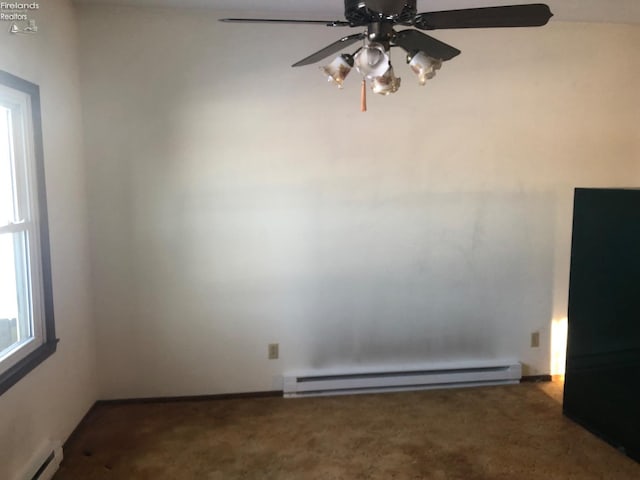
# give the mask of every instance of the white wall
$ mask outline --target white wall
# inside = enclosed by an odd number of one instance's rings
[[[48,203],[56,333],[60,340],[57,352],[0,397],[0,479],[13,479],[47,439],[64,441],[97,398],[97,384],[95,376],[95,341],[91,311],[89,260],[87,237],[85,171],[82,154],[82,127],[79,100],[79,81],[77,61],[77,31],[74,11],[69,2],[58,0],[54,2],[40,2],[40,9],[33,14],[40,29],[35,35],[9,35],[7,22],[0,22],[0,68],[40,85],[47,196]]]
[[[82,77],[91,215],[90,223],[102,398],[218,393],[273,389],[283,371],[353,365],[386,365],[472,358],[515,357],[525,363],[527,375],[550,372],[550,324],[566,314],[573,187],[637,185],[640,148],[639,26],[555,23],[543,29],[442,32],[437,37],[460,48],[464,54],[447,64],[426,88],[418,87],[398,52],[393,60],[404,85],[394,97],[369,97],[369,113],[359,113],[359,82],[354,73],[341,92],[326,84],[315,67],[292,69],[287,66],[337,38],[344,31],[306,26],[244,26],[217,23],[215,13],[97,7],[79,9]],[[281,360],[266,361],[268,342],[280,342]],[[540,330],[542,348],[529,349],[530,332]]]

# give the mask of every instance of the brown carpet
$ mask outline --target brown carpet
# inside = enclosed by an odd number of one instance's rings
[[[65,459],[54,480],[204,479],[208,480],[229,479],[451,479],[468,480],[587,479],[640,480],[640,465],[561,415],[561,385],[548,383],[511,386],[303,399],[264,398],[125,405],[102,405],[95,407],[66,446]]]

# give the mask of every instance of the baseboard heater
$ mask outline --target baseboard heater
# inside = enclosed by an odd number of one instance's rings
[[[59,467],[63,457],[62,448],[59,442],[47,442],[33,455],[22,472],[16,478],[16,480],[51,480]]]
[[[300,397],[320,396],[417,390],[513,384],[519,383],[522,376],[521,363],[514,361],[485,361],[481,362],[460,362],[407,367],[403,368],[342,369],[329,371],[317,371],[300,374],[285,375],[283,379],[284,396],[289,398]]]

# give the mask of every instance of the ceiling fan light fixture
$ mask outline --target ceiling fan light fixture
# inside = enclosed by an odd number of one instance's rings
[[[366,45],[355,54],[354,59],[355,66],[358,72],[368,80],[374,80],[375,78],[383,76],[390,67],[390,57],[383,44],[373,42]]]
[[[407,58],[409,65],[413,71],[418,77],[418,81],[421,86],[424,86],[428,80],[434,78],[437,71],[442,67],[442,60],[431,57],[421,51],[419,51],[413,55]]]
[[[385,96],[397,92],[400,87],[401,82],[401,78],[395,76],[394,72],[392,67],[390,66],[384,74],[380,76],[374,78],[371,83],[371,88],[373,92]]]
[[[347,54],[342,54],[337,57],[329,64],[323,67],[320,67],[321,69],[327,77],[328,81],[337,85],[339,89],[342,89],[344,81],[354,65],[354,61],[352,56]]]
[[[374,93],[385,95],[396,92],[399,88],[401,80],[394,75],[390,58],[391,47],[399,47],[407,54],[406,61],[414,72],[420,85],[425,85],[428,80],[434,78],[444,61],[449,61],[462,53],[458,49],[422,32],[434,30],[523,27],[539,27],[547,24],[553,15],[548,5],[539,3],[493,6],[434,11],[417,12],[417,0],[344,0],[344,20],[297,19],[277,18],[220,18],[224,22],[255,24],[260,23],[270,24],[323,25],[327,27],[347,27],[361,29],[358,33],[348,34],[293,64],[292,68],[318,63],[335,55],[339,56],[321,70],[328,80],[341,88],[348,74],[354,66],[362,78],[362,110],[366,111],[366,84],[369,83]],[[363,45],[351,55],[338,55],[358,42]],[[34,31],[38,27],[34,24],[24,28]],[[10,32],[15,33],[19,28],[13,24]],[[410,27],[399,30],[394,29],[401,26]]]

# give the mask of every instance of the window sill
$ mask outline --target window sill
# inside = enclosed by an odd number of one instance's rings
[[[58,338],[41,345],[27,356],[4,372],[0,376],[0,396],[55,352],[57,348]]]

